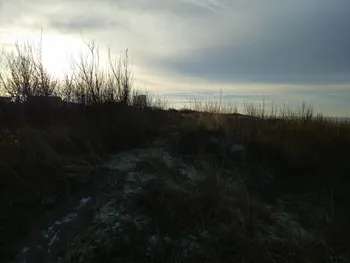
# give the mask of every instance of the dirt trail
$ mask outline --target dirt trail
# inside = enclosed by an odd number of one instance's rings
[[[19,248],[19,252],[14,263],[29,263],[44,262],[53,263],[70,261],[67,257],[67,252],[70,243],[75,237],[73,233],[77,233],[80,230],[92,225],[94,217],[103,204],[105,196],[107,196],[111,186],[115,190],[122,190],[123,186],[123,179],[117,174],[121,171],[127,170],[135,166],[136,162],[148,155],[149,149],[135,149],[120,154],[112,155],[107,160],[97,171],[92,186],[85,188],[58,201],[53,210],[46,213],[43,217],[38,219],[32,227],[32,230],[24,240]]]

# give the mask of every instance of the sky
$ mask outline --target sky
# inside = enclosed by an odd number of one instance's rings
[[[69,70],[69,56],[79,54],[84,47],[84,40],[97,41],[102,54],[110,47],[113,56],[117,57],[128,49],[129,61],[132,66],[136,88],[165,97],[170,104],[183,105],[193,96],[206,100],[216,100],[222,91],[223,99],[240,105],[244,101],[297,105],[304,101],[313,104],[315,109],[326,115],[350,117],[350,47],[350,0],[295,0],[291,1],[271,0],[94,0],[26,0],[0,0],[0,47],[10,49],[16,41],[24,39],[38,39],[43,27],[43,62],[49,71],[59,76]]]

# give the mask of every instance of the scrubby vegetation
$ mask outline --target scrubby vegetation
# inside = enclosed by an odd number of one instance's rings
[[[99,53],[92,42],[89,46],[90,56],[74,62],[72,71],[62,83],[46,72],[40,60],[40,49],[18,45],[13,53],[3,55],[0,77],[0,89],[13,99],[11,103],[0,102],[0,170],[1,178],[0,253],[2,262],[25,259],[29,262],[291,262],[349,262],[350,255],[349,170],[350,125],[330,121],[314,113],[312,107],[304,103],[297,109],[274,105],[271,109],[247,103],[240,114],[236,106],[217,101],[202,103],[193,99],[186,110],[167,109],[165,100],[149,100],[147,108],[136,105],[132,99],[138,94],[133,87],[131,70],[127,62],[127,55],[116,63],[109,57],[109,69],[101,70],[99,63]],[[53,95],[64,98],[59,107],[49,103],[30,103],[32,96],[49,97]],[[89,201],[86,206],[71,207],[82,197]],[[42,239],[38,238],[48,225],[52,225]]]

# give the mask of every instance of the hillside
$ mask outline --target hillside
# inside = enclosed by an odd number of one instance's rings
[[[348,262],[350,241],[347,234],[350,228],[348,208],[349,159],[346,154],[349,144],[349,127],[326,122],[301,123],[283,120],[278,121],[264,120],[236,114],[232,115],[155,109],[139,109],[132,107],[121,107],[117,104],[85,109],[86,118],[79,115],[80,123],[68,119],[55,125],[42,126],[28,125],[12,133],[8,129],[2,132],[1,153],[6,154],[2,159],[2,217],[2,255],[9,259],[16,255],[16,262],[155,262],[301,262]]]
[[[132,86],[131,72],[126,61],[121,61],[107,71],[99,71],[96,49],[90,46],[93,61],[84,60],[75,64],[74,71],[61,82],[46,72],[40,60],[31,49],[22,49],[17,45],[17,51],[5,57],[7,61],[5,69],[0,72],[0,92],[11,98],[0,99],[0,256],[1,262],[68,262],[296,262],[350,262],[349,170],[350,125],[315,114],[311,105],[302,103],[300,108],[292,109],[284,105],[268,109],[248,103],[240,114],[233,105],[223,105],[222,101],[201,104],[196,101],[187,109],[179,110],[169,109],[163,100],[140,95]]]

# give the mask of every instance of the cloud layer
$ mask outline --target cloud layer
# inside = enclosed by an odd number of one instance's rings
[[[35,32],[40,35],[40,28],[44,27],[45,33],[61,37],[81,38],[81,31],[85,38],[97,40],[101,47],[110,45],[116,55],[129,48],[132,62],[139,73],[138,80],[149,88],[165,93],[180,92],[192,87],[193,91],[226,89],[228,93],[237,91],[243,87],[251,87],[243,93],[269,93],[269,85],[286,100],[299,96],[300,100],[307,97],[324,106],[330,100],[335,108],[341,108],[339,114],[350,113],[350,108],[341,98],[350,98],[349,84],[350,80],[350,32],[347,27],[350,23],[350,1],[308,0],[281,1],[277,0],[255,1],[229,0],[104,0],[99,1],[67,0],[56,1],[44,0],[23,1],[17,0],[7,1],[0,0],[0,45],[9,45],[8,32]]]

